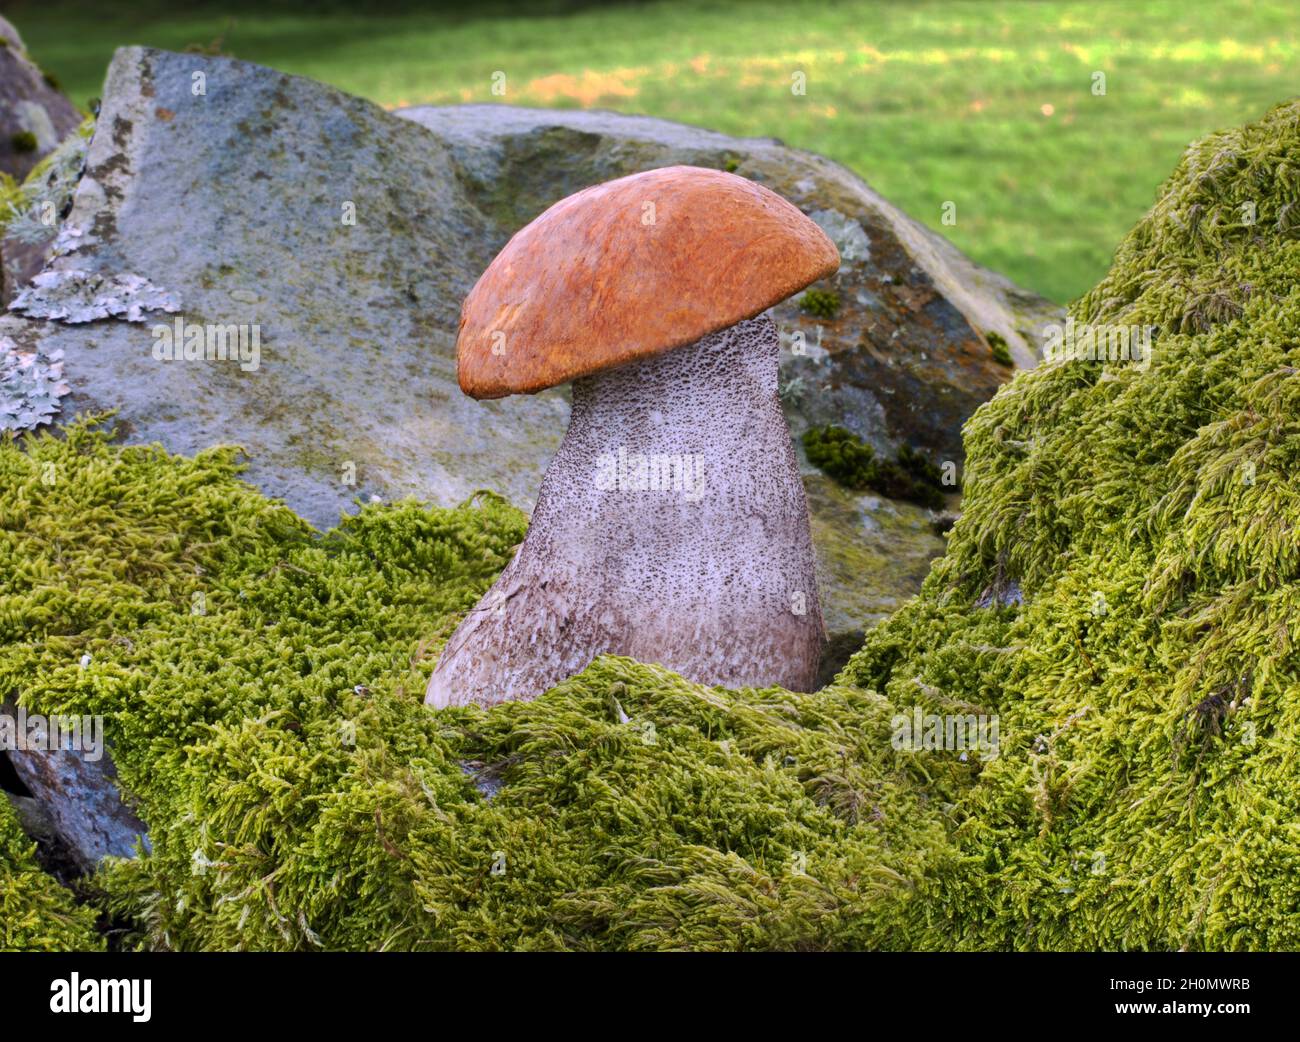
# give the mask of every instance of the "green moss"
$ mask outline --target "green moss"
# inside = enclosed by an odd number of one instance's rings
[[[904,444],[894,460],[877,460],[873,449],[848,430],[833,424],[806,430],[802,440],[809,462],[846,488],[859,491],[874,490],[892,498],[916,503],[931,509],[940,509],[944,504],[940,469],[920,452]]]
[[[95,915],[90,909],[77,906],[71,893],[42,871],[36,861],[34,845],[26,838],[8,800],[0,793],[0,951],[82,951],[103,950],[104,942],[95,931]]]
[[[1006,340],[1002,335],[992,330],[985,334],[985,338],[990,348],[992,356],[999,364],[1010,367],[1015,364]]]
[[[19,131],[12,134],[10,138],[11,149],[16,153],[31,153],[36,151],[38,147],[38,139],[32,131]]]
[[[524,532],[524,516],[489,494],[450,511],[409,503],[368,507],[324,537],[237,480],[237,454],[224,448],[181,460],[154,448],[119,448],[83,423],[62,439],[39,436],[0,445],[0,686],[47,711],[101,713],[123,785],[150,827],[153,853],[109,866],[97,881],[115,914],[135,924],[133,943],[152,948],[825,948],[902,946],[900,926],[915,886],[947,849],[943,814],[914,758],[888,746],[890,707],[879,695],[847,687],[814,694],[701,688],[660,668],[607,657],[532,703],[434,713],[421,700],[440,643],[504,565]],[[955,762],[926,770],[961,777],[969,768]],[[475,788],[475,779],[497,789],[491,801]]]
[[[906,444],[902,444],[895,460],[886,460],[881,462],[875,488],[889,497],[913,502],[933,510],[941,509],[945,504],[939,468],[922,453]]]
[[[799,301],[800,308],[805,312],[818,318],[829,319],[834,317],[838,312],[841,302],[838,292],[830,290],[808,289],[801,297]]]
[[[1248,127],[1212,136],[1190,148],[1149,214],[1120,246],[1111,274],[1073,308],[1076,321],[1158,326],[1152,365],[1065,361],[1019,374],[968,422],[964,512],[920,596],[872,634],[840,679],[873,687],[897,701],[920,682],[953,698],[994,706],[1000,714],[1002,755],[957,804],[959,854],[927,885],[921,902],[933,941],[971,948],[1293,949],[1299,947],[1300,784],[1294,751],[1300,738],[1300,666],[1296,646],[1300,601],[1300,500],[1294,479],[1300,459],[1300,244],[1290,218],[1300,200],[1300,104],[1293,101]],[[1240,221],[1246,201],[1253,204],[1254,221]]]
[[[0,170],[0,236],[2,236],[8,224],[18,213],[24,199],[22,187],[12,176]]]
[[[878,478],[879,470],[873,449],[847,429],[832,424],[821,427],[813,427],[804,432],[801,440],[810,463],[825,473],[844,487],[855,490],[868,490]]]

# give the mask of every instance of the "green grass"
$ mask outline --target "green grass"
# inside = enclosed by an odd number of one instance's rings
[[[1203,5],[1169,0],[1040,2],[948,0],[926,3],[804,2],[500,5],[477,3],[468,15],[408,10],[389,4],[318,4],[301,11],[283,3],[192,5],[183,13],[161,0],[141,0],[123,11],[85,0],[7,3],[5,7],[35,55],[79,104],[99,92],[104,67],[115,45],[143,43],[175,49],[223,36],[227,53],[332,83],[386,105],[502,100],[523,105],[595,106],[680,120],[738,134],[773,135],[844,162],[908,213],[941,231],[975,259],[1058,301],[1073,299],[1105,273],[1115,243],[1151,203],[1157,186],[1191,139],[1260,116],[1268,106],[1295,94],[1300,37],[1293,5],[1283,0],[1241,0]],[[939,224],[944,201],[957,204],[957,224]],[[790,92],[794,71],[807,73],[807,95]],[[506,73],[505,98],[492,96],[492,73]],[[1107,74],[1106,96],[1091,93],[1093,72]]]

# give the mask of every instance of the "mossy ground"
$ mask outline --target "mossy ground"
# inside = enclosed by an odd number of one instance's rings
[[[945,848],[941,809],[919,786],[925,776],[888,746],[890,706],[875,694],[831,687],[816,695],[702,688],[655,667],[609,657],[532,703],[434,713],[421,705],[424,687],[441,641],[497,574],[524,533],[524,516],[489,494],[453,510],[371,505],[324,537],[238,481],[235,452],[217,449],[191,460],[109,444],[104,433],[79,424],[62,440],[43,435],[0,446],[0,575],[0,686],[47,712],[102,713],[124,788],[151,829],[152,854],[111,865],[94,881],[117,916],[137,924],[131,943],[157,948],[816,948],[902,945],[899,924],[914,886]],[[487,800],[471,777],[498,790]]]
[[[1001,714],[1001,755],[956,807],[958,856],[928,890],[924,904],[960,947],[1267,949],[1300,948],[1300,657],[1300,485],[1300,103],[1290,103],[1245,128],[1212,136],[1190,148],[1149,214],[1120,246],[1111,274],[1073,308],[1078,322],[1157,326],[1153,364],[1065,361],[1016,376],[968,425],[964,512],[920,597],[875,631],[841,677],[904,701],[920,686]]]
[[[1300,102],[1192,147],[1148,216],[1120,246],[1112,273],[1073,309],[1076,321],[1157,326],[1152,364],[1068,361],[1021,373],[969,422],[964,512],[920,596],[875,630],[835,684],[813,695],[702,688],[655,667],[609,657],[530,703],[432,713],[420,698],[440,642],[501,568],[524,531],[524,517],[490,494],[448,511],[405,504],[369,508],[324,537],[238,481],[233,449],[180,460],[155,449],[115,447],[89,425],[0,447],[0,685],[37,710],[104,713],[124,787],[151,828],[153,853],[110,865],[94,880],[105,904],[135,927],[130,943],[157,948],[1300,948],[1300,660],[1300,491],[1294,477],[1300,462]],[[935,713],[996,713],[1000,755],[986,763],[891,748],[892,715],[916,705]],[[40,946],[85,923],[18,844],[3,846],[0,892],[29,927],[17,943]]]

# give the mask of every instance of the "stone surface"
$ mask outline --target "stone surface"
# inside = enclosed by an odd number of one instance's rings
[[[9,22],[0,16],[0,170],[21,181],[41,159],[55,148],[82,120],[75,108],[27,55],[19,34]]]
[[[772,310],[783,340],[782,397],[795,436],[811,423],[839,422],[881,449],[912,441],[944,459],[959,456],[959,424],[1010,372],[992,361],[982,332],[1000,331],[1020,364],[1031,364],[1035,353],[1024,337],[1057,312],[978,265],[886,203],[848,170],[767,139],[741,139],[647,118],[478,106],[390,113],[321,84],[226,58],[128,48],[117,52],[105,82],[102,110],[68,216],[59,229],[51,264],[0,324],[17,351],[65,359],[63,375],[73,388],[62,413],[115,408],[123,437],[190,454],[216,443],[241,443],[251,452],[250,480],[325,527],[358,497],[416,497],[451,504],[487,486],[529,509],[568,420],[568,389],[481,403],[457,388],[453,347],[460,301],[511,234],[556,200],[590,184],[672,162],[731,169],[789,198],[828,231],[845,258],[840,273],[814,287],[837,293],[843,303],[834,318],[812,318],[794,300]],[[920,510],[845,493],[808,473],[826,623],[832,635],[856,630],[915,589],[926,565],[943,547]],[[176,323],[247,329],[244,360],[160,360],[154,354]]]
[[[0,17],[0,170],[21,183],[37,164],[63,142],[81,122],[81,116],[67,99],[62,96],[26,54],[20,37],[11,24]],[[50,233],[18,238],[7,237],[0,247],[0,301],[8,303],[15,287],[40,270],[48,255]]]
[[[80,871],[90,871],[106,855],[133,857],[138,841],[148,842],[146,828],[123,802],[117,786],[117,776],[108,750],[101,748],[91,754],[69,748],[48,748],[49,722],[43,717],[28,718],[11,701],[0,702],[0,710],[25,733],[36,737],[35,747],[1,751],[26,791],[26,799],[14,800],[28,829],[42,841],[42,850],[56,850]]]

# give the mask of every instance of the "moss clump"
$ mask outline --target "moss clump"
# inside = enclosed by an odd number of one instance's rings
[[[941,509],[944,504],[940,469],[922,453],[904,443],[900,448],[896,459],[881,461],[878,479],[874,487],[889,497],[913,502],[933,510]]]
[[[944,504],[940,469],[920,452],[905,444],[894,461],[877,459],[873,449],[850,431],[834,424],[805,430],[802,440],[809,462],[846,488],[858,491],[875,490],[891,498],[914,502],[931,509],[940,509]]]
[[[104,949],[103,939],[95,932],[95,915],[90,909],[77,906],[71,893],[42,871],[35,859],[34,844],[25,836],[8,800],[0,793],[0,951],[86,951]]]
[[[324,537],[238,481],[236,453],[217,449],[187,461],[150,448],[118,448],[84,423],[60,439],[38,436],[0,446],[0,686],[45,711],[102,713],[122,783],[151,829],[152,854],[109,866],[98,879],[117,918],[135,922],[134,944],[152,948],[826,948],[902,946],[901,926],[916,884],[948,850],[941,801],[923,790],[922,764],[888,745],[891,709],[883,697],[847,687],[812,695],[704,688],[656,667],[608,657],[530,704],[436,712],[422,706],[423,689],[440,643],[504,565],[524,532],[524,516],[490,495],[451,510],[372,505]],[[935,794],[970,770],[955,761],[925,765]]]
[[[802,440],[809,462],[847,489],[868,490],[878,478],[879,472],[874,450],[846,428],[833,425],[813,427],[804,432]]]
[[[829,319],[833,318],[838,312],[841,302],[839,294],[832,290],[809,289],[801,297],[799,303],[801,309],[806,313],[818,318]]]
[[[1151,366],[1068,360],[1019,374],[968,422],[964,513],[920,596],[872,634],[840,679],[874,687],[897,702],[919,682],[946,695],[994,706],[1001,718],[1001,754],[957,805],[959,854],[927,885],[921,901],[935,940],[967,948],[1293,949],[1299,947],[1300,780],[1295,753],[1300,733],[1300,548],[1300,497],[1294,476],[1300,460],[1300,242],[1291,218],[1300,202],[1300,104],[1293,101],[1247,127],[1212,136],[1189,149],[1151,211],[1120,246],[1111,274],[1072,309],[1077,322],[1153,325],[1159,330]],[[1253,223],[1237,219],[1250,201]]]
[[[1002,335],[993,330],[985,334],[985,338],[990,348],[991,354],[995,361],[1004,366],[1010,367],[1015,365],[1007,342]]]
[[[32,131],[19,131],[12,134],[10,138],[11,149],[16,153],[24,154],[35,152],[38,147],[38,139]]]

